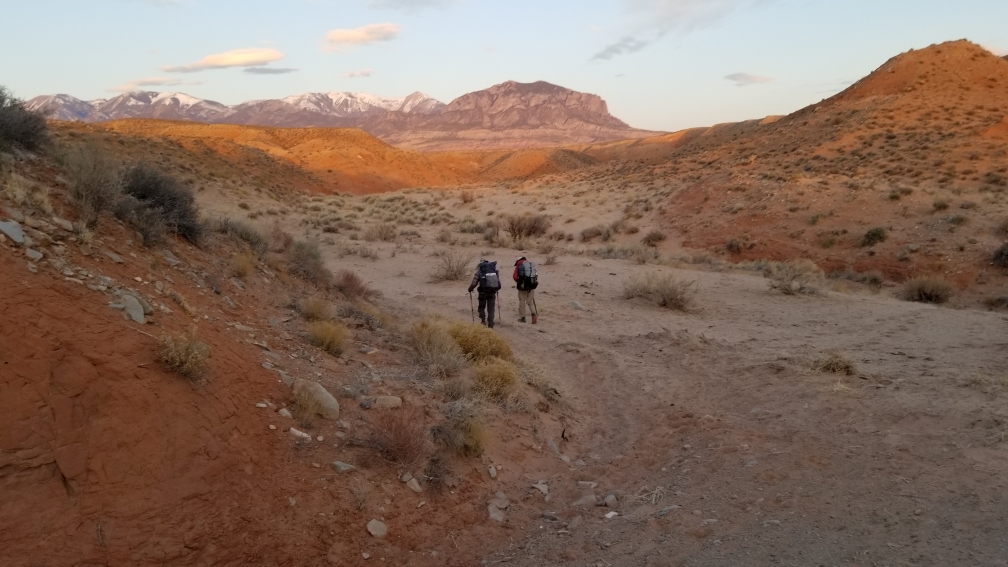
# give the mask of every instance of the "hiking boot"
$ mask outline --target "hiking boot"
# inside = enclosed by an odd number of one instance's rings
[[[526,323],[526,318],[524,317],[522,317],[517,320],[521,323]]]
[[[481,320],[480,324],[482,325],[480,326],[486,327],[487,325],[486,320]]]
[[[537,324],[538,315],[533,315],[532,318],[532,324]]]

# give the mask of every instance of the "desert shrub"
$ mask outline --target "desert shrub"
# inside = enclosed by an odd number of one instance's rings
[[[163,336],[159,341],[159,355],[162,362],[171,370],[195,382],[201,380],[206,368],[206,361],[210,354],[210,347],[198,339],[194,329],[189,332],[174,336]]]
[[[199,218],[199,213],[192,190],[173,177],[143,163],[127,168],[123,180],[123,192],[138,202],[140,206],[156,213],[161,219],[167,231],[181,236],[192,243],[198,243],[203,233],[203,225]]]
[[[594,227],[590,227],[582,230],[580,234],[580,238],[581,242],[589,242],[594,239],[602,235],[604,231],[602,227],[596,226]]]
[[[548,255],[544,261],[544,265],[550,266],[555,265],[558,263],[558,257],[555,255]]]
[[[1008,267],[1008,242],[1006,242],[995,251],[992,257],[992,262],[995,266],[1002,267]]]
[[[742,243],[738,240],[732,237],[726,245],[726,249],[729,253],[736,254],[741,253],[743,249]]]
[[[375,418],[372,444],[390,461],[404,467],[412,467],[417,465],[426,458],[430,451],[430,444],[428,440],[428,431],[420,411],[403,408],[397,410],[380,412]]]
[[[862,238],[861,243],[861,247],[869,247],[885,241],[887,237],[887,233],[884,227],[876,227],[867,231]]]
[[[49,140],[49,130],[43,113],[30,111],[25,106],[24,101],[14,97],[5,87],[0,87],[0,149],[14,146],[29,150],[34,151],[48,144]]]
[[[467,204],[473,202],[475,199],[475,193],[471,190],[461,190],[460,193],[460,199],[463,204]]]
[[[331,306],[328,301],[320,297],[309,297],[301,300],[296,303],[297,310],[307,321],[316,321],[327,320],[331,318]]]
[[[335,356],[342,354],[349,348],[352,334],[349,329],[340,324],[326,321],[318,321],[309,325],[308,330],[308,335],[311,342],[315,345]]]
[[[438,442],[453,452],[465,458],[479,457],[483,454],[486,435],[477,406],[471,402],[460,400],[448,404],[446,415],[449,421],[433,426],[430,431],[431,436]]]
[[[648,234],[643,237],[642,242],[645,246],[655,247],[659,243],[666,240],[667,236],[663,232],[656,230],[651,230]]]
[[[1001,236],[1008,236],[1008,219],[1004,219],[995,229],[995,233]]]
[[[370,330],[375,331],[389,326],[390,322],[389,318],[378,309],[366,303],[360,303],[341,306],[338,312],[339,317],[343,318],[352,319],[361,323]]]
[[[395,240],[397,235],[397,229],[395,225],[391,223],[383,223],[376,225],[372,225],[366,228],[363,234],[364,240],[370,242],[380,241],[391,242]]]
[[[474,367],[474,383],[476,390],[491,400],[500,401],[506,398],[516,387],[518,380],[518,372],[514,364],[506,360],[490,355]]]
[[[826,373],[852,375],[856,373],[856,368],[853,362],[836,352],[830,352],[824,357],[815,361],[813,368],[819,371]]]
[[[443,379],[457,374],[465,364],[465,356],[461,349],[443,324],[430,320],[425,320],[413,325],[407,337],[416,361],[430,378]]]
[[[540,214],[528,214],[519,216],[509,216],[504,219],[504,229],[514,241],[541,236],[546,234],[551,224],[550,220],[546,215]]]
[[[24,177],[16,173],[10,173],[0,186],[0,196],[11,201],[18,207],[26,207],[50,215],[54,212],[50,198],[51,191],[47,186]]]
[[[855,281],[874,287],[881,287],[885,281],[885,278],[883,273],[877,270],[870,270],[865,272],[859,273],[854,276]]]
[[[698,282],[680,281],[670,274],[658,274],[652,273],[642,277],[635,277],[624,283],[624,299],[644,298],[660,306],[681,311],[686,311],[691,308],[698,289]]]
[[[273,251],[273,252],[282,253],[288,250],[294,243],[294,239],[292,235],[282,229],[279,223],[274,223],[269,235],[269,249]]]
[[[249,275],[254,269],[255,258],[250,252],[242,252],[233,257],[231,264],[231,272],[232,276],[243,279]]]
[[[943,278],[931,276],[919,276],[908,280],[904,285],[902,292],[903,299],[916,302],[941,304],[946,302],[952,295],[952,286]]]
[[[295,241],[287,250],[286,255],[290,273],[307,281],[317,284],[328,284],[332,276],[324,264],[318,243],[314,241]]]
[[[220,217],[211,223],[212,230],[225,235],[238,242],[247,244],[256,255],[263,256],[269,247],[266,237],[253,226],[245,222],[226,217]]]
[[[471,398],[473,390],[473,384],[471,380],[465,377],[458,376],[441,382],[439,390],[448,400],[457,400]]]
[[[306,389],[302,389],[294,393],[295,414],[301,427],[305,429],[309,429],[313,428],[318,415],[322,414],[323,408],[317,398]]]
[[[769,279],[770,289],[789,295],[801,293],[815,293],[815,284],[823,278],[823,272],[810,260],[804,259],[791,262],[771,262],[764,268],[764,276]]]
[[[472,323],[456,323],[449,328],[450,334],[464,354],[471,360],[481,360],[492,357],[504,359],[510,359],[513,353],[509,344],[501,337],[491,329]]]
[[[935,199],[932,204],[933,210],[935,212],[943,211],[949,209],[949,202],[944,199]]]
[[[70,149],[66,154],[64,162],[71,191],[70,193],[82,220],[88,228],[94,228],[102,212],[111,210],[122,193],[122,177],[119,165],[104,151],[93,142]]]
[[[354,300],[360,298],[367,298],[377,293],[366,285],[364,281],[354,272],[347,270],[342,270],[337,274],[334,285],[347,299]]]
[[[435,265],[434,270],[431,275],[431,281],[436,283],[446,281],[458,281],[462,280],[469,275],[469,266],[473,261],[473,257],[460,252],[446,252],[440,256],[439,260]]]
[[[114,205],[113,212],[117,218],[130,225],[140,234],[145,246],[152,246],[164,240],[169,231],[164,218],[159,210],[148,206],[131,196],[125,195]]]

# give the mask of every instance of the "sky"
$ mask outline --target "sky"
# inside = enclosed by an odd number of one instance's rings
[[[313,92],[351,91],[396,97],[419,91],[444,101],[506,81],[545,81],[603,97],[613,115],[638,128],[666,131],[789,113],[839,92],[901,52],[963,37],[1000,54],[1008,54],[1008,2],[1001,0],[165,0],[0,0],[0,84],[21,98],[63,93],[87,100],[111,97],[131,89],[178,92],[227,104]]]

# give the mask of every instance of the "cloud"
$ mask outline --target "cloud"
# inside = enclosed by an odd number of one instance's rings
[[[326,33],[325,40],[329,49],[336,50],[356,45],[363,45],[392,40],[399,36],[400,27],[396,24],[388,23],[372,24],[352,29],[336,29]]]
[[[283,52],[270,48],[251,48],[249,49],[238,49],[218,54],[210,55],[194,63],[186,65],[163,67],[164,72],[179,73],[189,73],[207,70],[234,67],[259,67],[284,58]]]
[[[623,0],[628,9],[642,19],[647,27],[657,28],[661,33],[678,29],[689,30],[709,26],[724,18],[737,9],[753,5],[770,3],[774,0]]]
[[[616,56],[628,54],[637,52],[650,44],[650,40],[642,40],[629,36],[622,38],[618,41],[607,46],[591,58],[592,61],[603,60],[608,60]]]
[[[774,78],[755,75],[740,72],[728,75],[724,78],[736,83],[736,86],[741,87],[756,84],[767,84],[775,81]]]
[[[119,86],[108,89],[112,92],[128,92],[141,90],[145,87],[160,86],[169,86],[182,84],[181,80],[173,78],[155,77],[150,77],[131,81]]]
[[[417,12],[425,9],[436,8],[443,8],[455,2],[455,0],[371,0],[368,5],[371,8],[399,10],[409,12]]]
[[[258,67],[249,67],[244,69],[245,73],[265,75],[276,75],[296,72],[300,69],[294,68],[277,68],[260,66]]]
[[[369,69],[364,69],[364,70],[349,72],[342,75],[345,78],[364,78],[372,76],[373,72]]]

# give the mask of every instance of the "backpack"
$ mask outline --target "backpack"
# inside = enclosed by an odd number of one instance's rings
[[[479,264],[479,279],[478,288],[480,292],[496,292],[501,289],[501,285],[499,276],[495,262],[483,262]]]
[[[519,279],[518,284],[518,289],[523,290],[533,290],[537,288],[538,284],[538,278],[536,268],[532,262],[526,260],[518,266]]]

